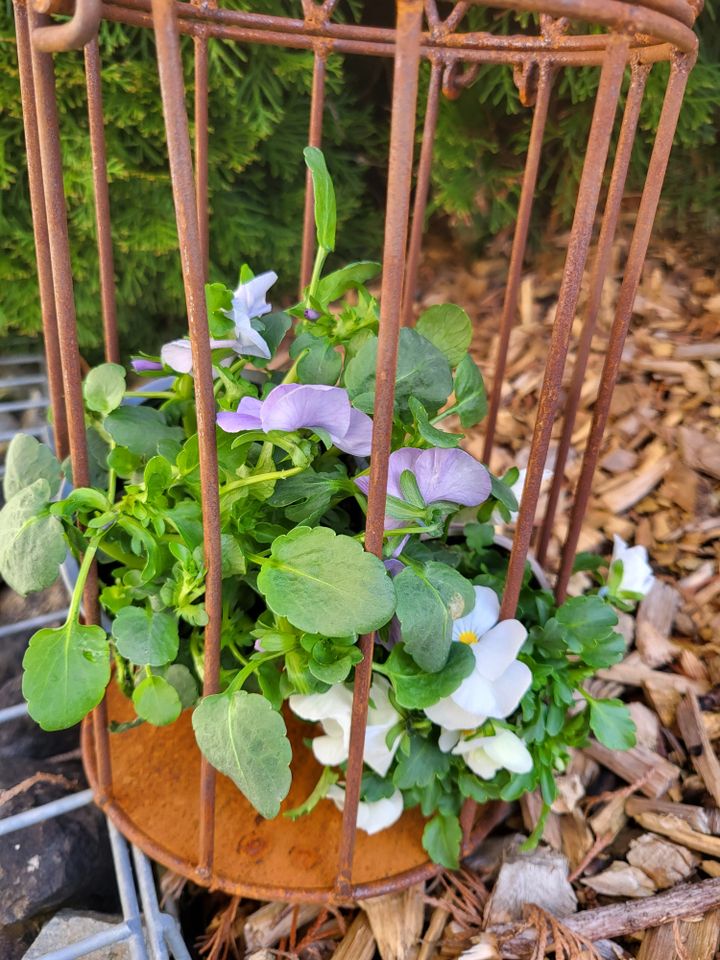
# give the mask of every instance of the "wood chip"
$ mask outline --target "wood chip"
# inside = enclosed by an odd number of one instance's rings
[[[688,693],[677,709],[677,722],[694,766],[714,800],[717,806],[720,806],[720,763],[713,749],[705,727],[696,695]]]
[[[679,431],[679,439],[681,454],[686,465],[694,468],[715,478],[720,480],[720,442],[705,435],[699,431],[683,425]]]
[[[694,850],[714,856],[720,857],[720,837],[710,836],[692,829],[681,819],[671,814],[658,814],[649,812],[634,813],[633,818],[645,829],[669,838],[676,843]]]
[[[713,960],[720,937],[720,911],[712,911],[702,918],[692,921],[680,921],[674,924],[668,924],[651,930],[644,939],[638,954],[638,960]]]
[[[389,894],[360,901],[360,907],[366,914],[382,960],[407,960],[416,955],[424,920],[424,884],[416,884],[398,893]]]
[[[662,800],[652,800],[634,796],[628,798],[625,805],[626,812],[633,817],[636,813],[669,813],[681,819],[692,829],[705,834],[720,834],[720,810]]]
[[[678,782],[681,774],[680,768],[655,752],[643,746],[638,746],[626,751],[614,751],[595,741],[591,741],[586,750],[592,758],[615,773],[628,783],[641,782],[640,791],[649,797],[662,797],[672,785]]]
[[[709,684],[704,681],[691,679],[678,674],[653,669],[644,664],[638,652],[630,654],[625,660],[606,669],[599,670],[597,674],[600,678],[618,682],[632,686],[643,686],[648,683],[658,687],[668,687],[680,693],[692,691],[698,694],[705,694],[709,688]]]
[[[577,898],[568,878],[568,861],[563,855],[548,849],[539,848],[527,853],[512,853],[507,855],[502,865],[494,888],[485,908],[484,923],[485,928],[523,919],[525,905],[531,902],[557,917],[567,917],[577,909]]]
[[[677,589],[668,584],[656,579],[651,589],[641,602],[637,614],[635,637],[636,646],[644,663],[653,668],[662,666],[670,662],[679,652],[677,648],[669,639],[677,611],[680,605],[681,597]]]
[[[662,839],[651,833],[646,833],[631,841],[627,856],[628,863],[644,871],[653,881],[657,889],[666,889],[687,879],[697,866],[700,858],[694,855],[686,848]]]
[[[372,960],[375,954],[376,946],[370,925],[365,913],[360,911],[335,951],[333,955],[333,960]]]
[[[643,870],[622,861],[614,861],[607,869],[592,877],[583,878],[581,882],[598,893],[608,896],[630,898],[648,897],[655,893],[657,888],[653,881]]]
[[[441,903],[436,906],[431,915],[430,920],[423,936],[417,960],[432,960],[439,944],[451,913],[448,903],[452,896],[451,891],[446,891],[441,898]]]
[[[248,952],[276,946],[283,937],[289,936],[293,927],[293,913],[297,910],[295,927],[299,928],[314,919],[322,910],[321,905],[311,904],[302,904],[298,906],[281,902],[271,902],[265,904],[246,918],[243,928],[245,943]]]

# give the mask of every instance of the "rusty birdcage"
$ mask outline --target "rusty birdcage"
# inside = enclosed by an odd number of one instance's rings
[[[293,19],[176,0],[77,0],[71,9],[50,0],[14,0],[32,209],[55,436],[60,456],[71,455],[74,483],[87,486],[89,475],[55,83],[53,53],[84,48],[106,354],[110,362],[118,359],[98,28],[101,18],[154,30],[195,376],[207,574],[205,695],[217,692],[219,680],[221,569],[215,414],[204,288],[208,259],[208,45],[218,38],[244,44],[269,44],[315,53],[308,143],[321,144],[327,60],[339,54],[394,59],[377,379],[366,548],[380,555],[400,325],[411,323],[440,94],[459,94],[483,64],[514,71],[525,104],[533,106],[532,126],[508,271],[485,443],[486,461],[492,449],[511,330],[516,317],[523,262],[554,81],[561,70],[598,69],[599,83],[537,412],[524,492],[500,616],[514,616],[561,388],[568,347],[590,249],[626,70],[630,75],[598,238],[588,272],[588,293],[547,509],[535,549],[541,563],[546,557],[605,276],[607,272],[647,78],[656,63],[670,63],[669,77],[645,184],[640,199],[555,586],[557,597],[565,596],[679,112],[698,43],[691,29],[698,9],[685,0],[497,0],[491,7],[538,14],[539,33],[510,36],[460,31],[472,0],[448,4],[444,20],[434,0],[397,0],[395,29],[341,23],[332,18],[337,0],[302,0],[301,18]],[[118,697],[111,693],[84,728],[84,756],[97,801],[126,835],[157,860],[186,877],[232,894],[287,900],[346,901],[401,888],[433,873],[420,843],[421,815],[410,812],[393,828],[375,836],[355,836],[374,637],[361,640],[365,659],[357,667],[344,815],[317,810],[300,822],[262,820],[232,785],[199,756],[186,713],[172,729],[138,730],[109,742],[108,716],[118,719]],[[503,813],[496,804],[478,810],[469,802],[462,813],[466,849],[486,835]],[[190,140],[180,46],[183,34],[194,38],[195,143]],[[428,63],[430,78],[410,224],[419,76]],[[308,281],[313,255],[312,184],[308,175],[300,286]],[[293,738],[299,791],[310,789],[316,773],[297,733]],[[90,583],[83,598],[86,618],[99,617],[96,583]],[[52,22],[50,13],[72,13],[65,23]]]

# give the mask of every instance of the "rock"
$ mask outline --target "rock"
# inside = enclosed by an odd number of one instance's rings
[[[577,910],[577,899],[568,878],[568,860],[561,854],[543,847],[527,853],[516,851],[507,854],[500,870],[497,881],[485,909],[484,926],[489,927],[494,925],[522,921],[526,904],[535,904],[560,919],[573,913]]]
[[[53,917],[42,929],[40,933],[27,952],[22,956],[21,960],[40,960],[48,953],[68,946],[88,937],[110,930],[114,926],[121,922],[121,917],[117,916],[83,911],[62,910]],[[83,960],[130,960],[130,951],[126,941],[98,949],[84,956]]]
[[[0,837],[0,925],[14,924],[69,903],[91,907],[114,908],[116,900],[115,880],[105,820],[100,810],[91,805],[79,809]],[[0,766],[0,788],[6,790],[40,773],[37,781],[3,803],[1,809],[5,818],[82,789],[85,784],[79,761],[54,762],[22,759],[5,759]]]
[[[17,924],[4,927],[0,926],[0,956],[5,960],[21,960],[24,955],[36,938],[43,924],[44,920],[32,918],[34,919],[24,924]]]
[[[35,758],[39,760],[73,751],[79,747],[79,727],[51,732],[43,731],[29,716],[25,715],[0,725],[0,760],[4,762],[6,758]],[[0,709],[13,706],[23,701],[21,686],[22,680],[19,674],[9,680],[0,687]]]

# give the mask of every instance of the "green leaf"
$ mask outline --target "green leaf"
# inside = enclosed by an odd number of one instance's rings
[[[29,435],[18,433],[12,439],[7,449],[3,485],[4,498],[7,502],[17,493],[34,483],[38,479],[44,479],[48,485],[50,498],[57,494],[62,478],[62,470],[61,465],[48,446]]]
[[[377,275],[382,267],[379,263],[371,261],[357,261],[349,264],[342,268],[327,275],[320,280],[316,293],[316,299],[325,305],[333,302],[343,296],[349,289],[355,289]]]
[[[392,682],[398,704],[408,709],[423,709],[452,694],[475,668],[475,659],[471,647],[465,644],[452,643],[446,664],[440,671],[433,673],[424,672],[411,657],[406,653],[402,644],[396,644],[384,666],[384,671]]]
[[[277,815],[282,801],[288,793],[291,781],[290,764],[292,751],[282,716],[274,710],[264,696],[241,691],[214,695],[202,699],[193,714],[193,726],[199,747],[210,763],[219,771],[230,777],[250,803],[267,819]]]
[[[339,778],[339,774],[330,767],[323,767],[320,777],[312,791],[303,803],[293,809],[285,811],[283,816],[293,821],[311,812],[326,795],[330,787],[337,782]]]
[[[275,311],[260,318],[253,318],[252,325],[263,337],[273,357],[292,324],[292,317],[283,311]],[[264,365],[270,361],[263,358],[253,358],[254,365]]]
[[[221,574],[223,579],[230,577],[239,576],[243,575],[246,571],[246,560],[241,547],[235,537],[230,534],[223,533],[221,536]]]
[[[401,328],[399,340],[395,395],[395,407],[398,412],[407,414],[409,410],[409,398],[414,397],[429,411],[435,411],[445,403],[452,389],[452,376],[450,366],[444,354],[414,329]],[[374,401],[378,339],[374,335],[366,341],[346,367],[344,379],[347,390],[354,405],[365,412],[372,413]]]
[[[636,745],[636,729],[627,705],[618,699],[598,699],[588,698],[590,714],[589,726],[599,741],[611,750],[628,750]]]
[[[460,850],[462,838],[462,831],[458,817],[452,815],[436,814],[426,825],[423,832],[422,843],[425,850],[433,861],[449,869],[457,869],[459,865]]]
[[[446,356],[451,367],[456,367],[465,356],[470,345],[472,337],[472,325],[470,319],[465,310],[454,304],[439,304],[432,306],[421,314],[417,321],[416,330],[433,344]]]
[[[464,428],[471,428],[481,421],[487,414],[487,398],[482,374],[470,355],[466,355],[461,361],[456,368],[453,391],[455,396],[455,412]]]
[[[166,667],[156,668],[155,673],[165,679],[175,690],[178,696],[183,710],[195,704],[198,696],[198,685],[191,671],[185,666],[181,664],[172,664]]]
[[[401,790],[407,790],[415,787],[426,788],[436,777],[443,778],[448,774],[451,762],[450,755],[441,751],[435,742],[419,736],[411,736],[409,750],[405,755],[401,751],[393,776],[393,781],[396,787]]]
[[[336,384],[342,369],[342,359],[340,355],[326,338],[313,338],[306,347],[307,351],[298,362],[297,371],[300,382],[306,384],[319,384],[332,386]]]
[[[598,638],[607,636],[618,623],[617,615],[607,601],[596,595],[574,597],[566,601],[556,612],[556,618],[581,644],[594,641]]]
[[[92,369],[88,374],[83,385],[83,393],[86,405],[89,409],[105,416],[120,406],[126,390],[125,371],[122,366],[112,363],[106,363]]]
[[[165,442],[180,442],[183,438],[183,432],[181,428],[169,426],[160,411],[146,406],[123,406],[112,411],[105,420],[104,426],[116,444],[143,458],[149,459],[158,453],[158,444]]]
[[[174,722],[179,716],[182,710],[181,701],[177,691],[167,680],[160,676],[151,675],[144,678],[134,690],[132,699],[137,715],[144,720],[156,726],[164,726]]]
[[[275,490],[268,502],[271,506],[285,508],[286,517],[294,523],[309,525],[317,522],[330,506],[335,493],[341,489],[345,473],[337,472],[315,472],[310,468],[295,476],[280,481],[275,485]]]
[[[303,151],[306,164],[312,174],[314,201],[314,211],[318,245],[329,251],[334,250],[335,244],[336,222],[336,204],[333,183],[327,168],[324,156],[320,149],[308,146]]]
[[[74,621],[57,628],[39,630],[31,639],[23,660],[24,671],[22,689],[31,716],[44,730],[57,730],[70,727],[81,721],[101,700],[110,678],[110,650],[105,632],[100,626],[84,625]]]
[[[273,542],[271,556],[262,564],[257,583],[271,611],[286,618],[302,631],[335,637],[367,633],[380,627],[392,617],[395,605],[393,585],[381,561],[365,551],[357,541],[326,528],[298,527],[285,536],[279,537]]]
[[[452,627],[453,620],[469,612],[474,607],[475,597],[472,584],[454,569],[443,563],[431,561],[425,564],[423,569],[407,567],[395,577],[394,582],[397,599],[397,616],[400,622],[406,651],[422,669],[430,673],[437,673],[446,665],[451,647]]]
[[[66,498],[50,505],[49,510],[53,516],[71,517],[78,513],[91,513],[95,512],[104,513],[108,512],[112,506],[105,494],[93,488],[74,488]]]
[[[210,335],[217,339],[234,339],[235,331],[233,319],[221,311],[232,309],[232,290],[222,283],[205,284],[205,295]]]
[[[46,511],[50,495],[50,487],[46,479],[39,478],[12,497],[0,512],[0,574],[9,586],[22,596],[49,587],[57,578],[60,565],[65,560],[66,550],[62,524],[57,518],[48,515],[40,516]]]
[[[444,431],[432,425],[427,412],[421,403],[412,395],[408,400],[408,405],[415,419],[420,436],[430,445],[434,447],[449,448],[457,447],[463,438],[463,434],[457,434]]]
[[[112,635],[119,653],[125,658],[138,665],[162,666],[174,660],[178,652],[179,640],[177,619],[171,614],[134,606],[126,606],[119,611],[112,625]]]

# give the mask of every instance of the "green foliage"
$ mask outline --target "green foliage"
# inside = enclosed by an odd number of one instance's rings
[[[299,268],[305,177],[302,149],[306,145],[313,53],[213,40],[209,45],[209,176],[211,227],[210,279],[235,276],[239,259],[285,276],[286,292],[295,284]],[[103,21],[100,36],[102,79],[119,324],[127,351],[140,347],[143,331],[156,330],[158,343],[182,333],[187,326],[153,37],[151,31]],[[0,16],[0,101],[3,105],[0,159],[0,232],[5,239],[0,266],[0,332],[38,333],[41,325],[11,4],[4,4]],[[80,340],[83,349],[100,346],[99,281],[82,52],[69,52],[55,58],[64,169]],[[323,146],[342,205],[339,226],[357,217],[362,209],[367,227],[352,244],[379,251],[379,215],[366,201],[369,163],[382,150],[386,132],[374,128],[369,110],[345,80],[346,68],[342,57],[329,57]],[[296,0],[230,0],[225,6],[277,15],[298,16]],[[188,106],[192,130],[193,69],[191,39],[182,39]]]

